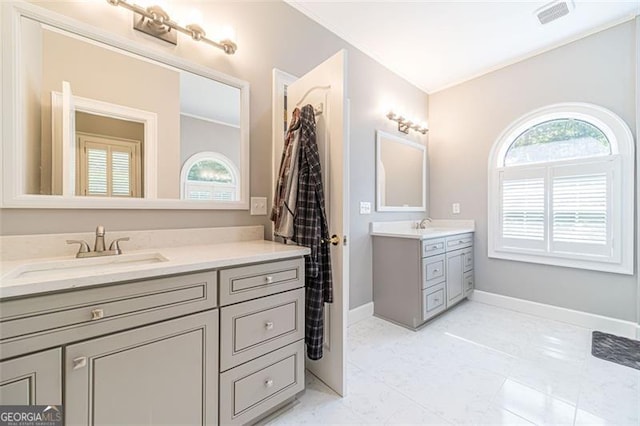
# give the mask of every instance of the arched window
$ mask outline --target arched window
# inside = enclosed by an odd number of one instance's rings
[[[228,157],[216,152],[200,152],[193,155],[184,163],[181,173],[181,199],[203,200],[226,201],[236,201],[240,199],[238,180],[238,169]]]
[[[604,271],[633,274],[633,254],[634,146],[632,134],[625,122],[613,112],[598,106],[584,103],[563,103],[549,106],[536,110],[518,119],[503,132],[495,143],[489,159],[489,257]]]

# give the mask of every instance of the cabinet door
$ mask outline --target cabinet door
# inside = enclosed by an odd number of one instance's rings
[[[446,254],[447,264],[447,277],[446,281],[447,297],[447,307],[451,306],[464,298],[463,274],[464,266],[464,255],[463,250],[457,250]]]
[[[60,405],[62,401],[62,381],[61,377],[62,363],[61,348],[50,350],[5,361],[0,362],[0,405]]]
[[[217,423],[218,380],[218,310],[213,310],[68,346],[65,355],[66,376],[65,395],[66,425],[163,424],[199,425]]]

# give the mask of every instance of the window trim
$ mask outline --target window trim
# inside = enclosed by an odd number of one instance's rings
[[[488,167],[488,257],[492,258],[625,274],[632,275],[634,271],[634,216],[635,184],[634,168],[635,150],[633,134],[625,122],[612,111],[596,105],[585,103],[559,103],[540,108],[523,115],[510,124],[499,136],[494,143],[489,156]],[[504,170],[524,170],[536,168],[548,168],[547,177],[558,166],[608,162],[609,161],[619,162],[619,167],[614,169],[614,179],[620,181],[612,183],[612,204],[609,209],[613,208],[614,212],[611,219],[613,251],[611,257],[589,256],[579,254],[529,251],[501,246],[501,175]],[[504,158],[509,148],[516,138],[529,128],[537,124],[550,120],[568,117],[580,119],[595,125],[604,132],[611,145],[611,155],[504,167]],[[546,229],[549,225],[549,205],[545,209]],[[548,242],[549,235],[545,230],[545,244],[554,245]],[[545,191],[546,201],[550,200],[550,195]],[[548,188],[549,182],[545,182],[545,187]]]
[[[187,191],[187,187],[191,181],[188,180],[188,175],[191,168],[200,161],[208,159],[221,163],[226,166],[231,173],[232,177],[232,183],[226,183],[197,181],[198,184],[208,184],[212,187],[222,188],[227,187],[233,187],[237,201],[239,198],[241,189],[238,183],[239,171],[237,167],[231,159],[221,153],[212,151],[205,151],[194,154],[185,161],[181,170],[180,181],[180,199],[186,199]]]

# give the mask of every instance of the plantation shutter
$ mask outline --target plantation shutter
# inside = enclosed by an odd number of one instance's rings
[[[111,191],[111,196],[123,196],[127,197],[132,195],[131,180],[131,153],[129,150],[125,151],[121,151],[111,148],[111,182],[112,186]]]
[[[108,195],[108,160],[108,153],[107,149],[95,148],[91,148],[87,147],[86,150],[87,187],[85,195],[97,195],[104,196]]]
[[[612,196],[611,189],[613,174],[611,168],[612,162],[600,163],[577,166],[557,166],[552,169],[551,202],[552,206],[551,217],[551,251],[609,256],[611,255],[611,240]]]
[[[546,225],[545,214],[545,177],[544,168],[524,171],[512,170],[503,170],[501,174],[500,195],[500,212],[499,219],[500,238],[503,247],[529,249],[536,249],[545,250],[545,229]]]

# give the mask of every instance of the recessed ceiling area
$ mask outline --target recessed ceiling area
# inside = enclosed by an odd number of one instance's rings
[[[440,90],[549,49],[572,41],[629,19],[640,13],[640,0],[598,2],[577,0],[572,2],[575,7],[566,15],[545,25],[541,25],[535,12],[552,1],[477,1],[473,2],[439,1],[406,2],[384,1],[319,1],[287,0],[289,4],[364,52],[388,68],[428,93]]]

